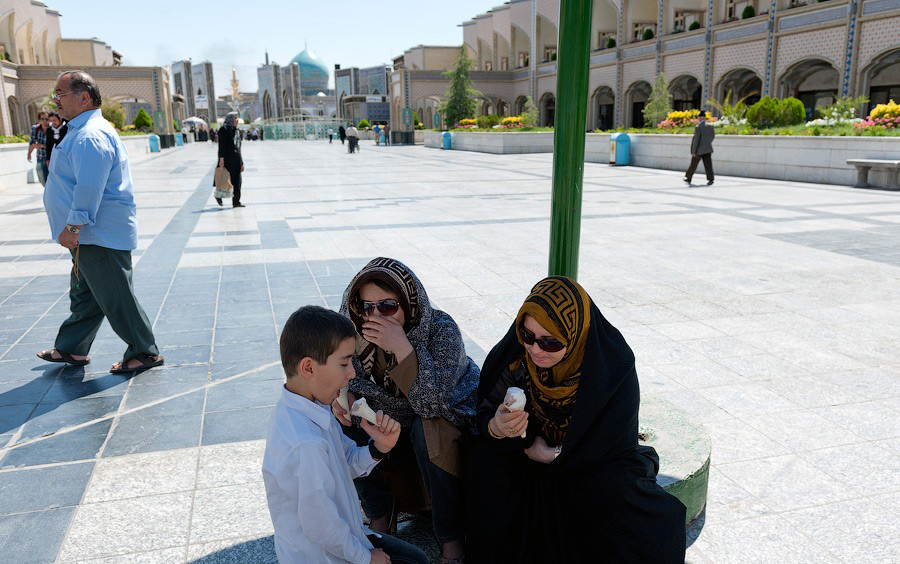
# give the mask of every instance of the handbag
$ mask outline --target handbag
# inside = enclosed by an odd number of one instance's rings
[[[214,180],[214,185],[215,189],[214,194],[214,198],[231,198],[233,194],[233,187],[230,174],[225,167],[218,167],[215,169]]]

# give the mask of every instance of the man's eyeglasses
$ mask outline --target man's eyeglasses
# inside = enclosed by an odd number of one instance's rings
[[[521,326],[521,335],[523,343],[527,346],[530,346],[536,343],[541,350],[550,353],[558,352],[565,348],[565,344],[558,340],[552,337],[540,338],[536,338],[536,335],[523,326]]]
[[[67,95],[75,93],[74,91],[68,91],[70,92],[55,93],[50,96],[51,101],[52,100],[59,100],[63,97]]]
[[[370,316],[374,311],[376,307],[381,315],[388,316],[394,315],[399,309],[399,303],[393,299],[384,299],[376,302],[362,301],[359,303],[365,316]]]

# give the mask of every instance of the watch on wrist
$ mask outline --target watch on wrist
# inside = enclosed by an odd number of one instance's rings
[[[378,460],[383,460],[389,458],[389,453],[383,453],[375,447],[374,440],[370,439],[368,445],[369,452],[373,459]]]
[[[74,234],[78,234],[80,231],[80,227],[73,225],[66,225],[66,228],[68,232]]]
[[[554,461],[560,455],[562,450],[562,446],[561,445],[557,445],[554,449]]]

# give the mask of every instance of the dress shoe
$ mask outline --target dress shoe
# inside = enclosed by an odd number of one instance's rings
[[[235,208],[242,207],[247,207],[244,204],[240,203],[235,203],[237,204],[233,204],[234,209]]]
[[[216,201],[221,208],[223,205],[223,200],[220,198],[215,198]]]
[[[715,181],[711,180],[707,182],[707,186],[710,186],[714,184],[714,182]]]

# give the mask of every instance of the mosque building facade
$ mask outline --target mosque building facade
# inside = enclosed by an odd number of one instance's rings
[[[274,119],[305,116],[336,117],[336,108],[333,89],[328,88],[330,73],[328,65],[308,47],[299,53],[285,66],[281,66],[274,62],[270,62],[267,53],[265,63],[257,68],[258,88],[257,94],[262,119]]]

